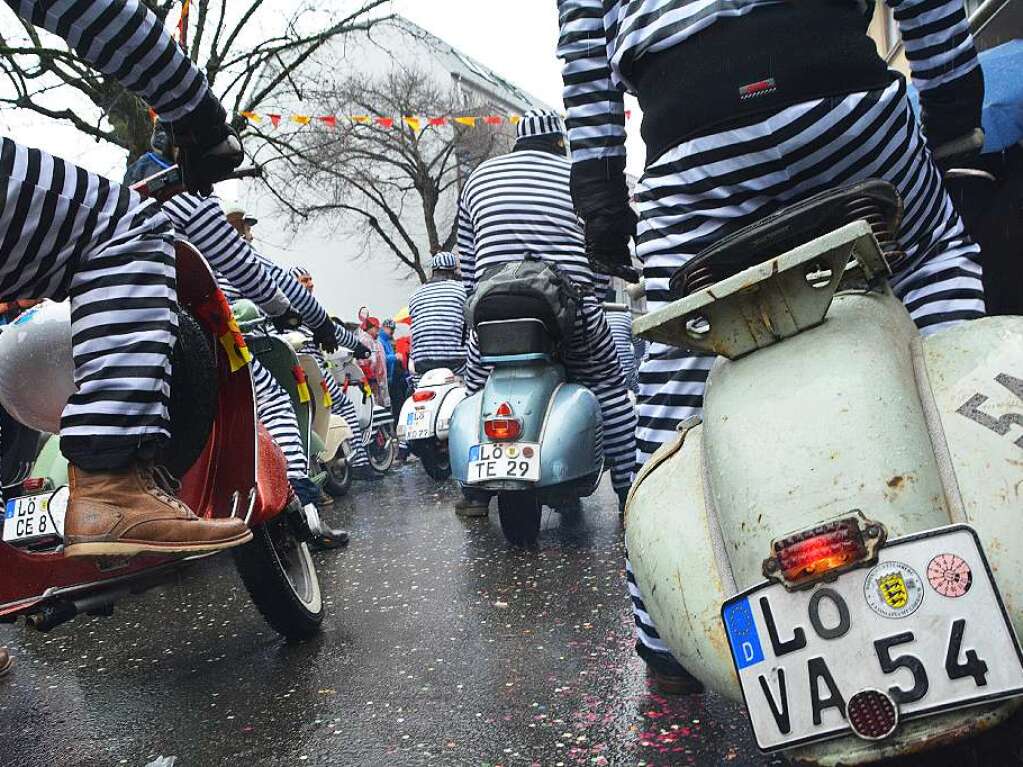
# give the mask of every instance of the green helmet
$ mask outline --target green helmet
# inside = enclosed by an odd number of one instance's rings
[[[231,306],[235,319],[239,324],[256,322],[262,318],[262,314],[256,304],[249,300],[245,299],[240,299],[232,304]]]

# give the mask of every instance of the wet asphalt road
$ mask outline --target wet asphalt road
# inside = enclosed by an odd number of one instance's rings
[[[537,551],[513,551],[505,547],[494,510],[489,520],[461,520],[454,515],[455,485],[437,485],[413,462],[375,486],[358,485],[332,516],[353,531],[350,551],[316,555],[328,614],[321,637],[308,643],[285,644],[261,621],[226,556],[195,569],[189,578],[120,604],[112,618],[81,618],[44,636],[17,626],[0,626],[0,640],[18,656],[14,673],[0,684],[0,767],[126,765],[141,767],[160,757],[176,757],[175,767],[214,765],[462,765],[478,767],[601,765],[739,765],[757,767],[782,764],[757,754],[739,707],[711,695],[670,701],[651,693],[632,647],[631,619],[623,589],[622,536],[609,487],[585,503],[582,521],[569,527],[550,513]],[[1015,745],[996,764],[1012,764]],[[1011,740],[1018,743],[1018,719]]]

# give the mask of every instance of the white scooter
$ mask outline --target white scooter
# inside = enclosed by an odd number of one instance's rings
[[[684,666],[708,687],[745,704],[758,747],[810,765],[864,764],[963,740],[1002,721],[1019,706],[1023,685],[1023,657],[1016,637],[1023,615],[1023,317],[985,317],[923,338],[885,280],[894,251],[900,204],[893,188],[882,182],[869,182],[811,198],[717,244],[671,279],[681,299],[636,322],[636,332],[651,340],[720,355],[707,384],[703,417],[683,423],[675,440],[659,449],[637,476],[626,511],[627,543],[638,583],[661,637]]]
[[[452,415],[457,404],[467,397],[464,385],[449,368],[438,368],[424,373],[417,388],[403,405],[398,421],[397,430],[398,438],[407,441],[410,451],[419,458],[427,475],[438,481],[444,481],[451,476],[451,465],[448,450],[448,436]]]
[[[342,347],[332,354],[327,355],[328,365],[342,389],[352,402],[357,414],[363,437],[363,444],[367,452],[371,467],[379,473],[386,473],[393,465],[398,453],[398,442],[392,415],[389,409],[377,403],[364,372],[355,360],[352,352]]]

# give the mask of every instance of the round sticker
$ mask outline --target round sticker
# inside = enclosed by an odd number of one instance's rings
[[[891,561],[878,564],[867,574],[864,585],[864,593],[867,604],[881,617],[897,619],[909,616],[918,609],[923,600],[924,594],[923,582],[918,573],[907,565],[899,562]]]
[[[956,598],[963,596],[969,591],[972,585],[972,570],[965,560],[954,554],[946,553],[935,556],[930,562],[927,569],[927,579],[936,592],[945,597]]]

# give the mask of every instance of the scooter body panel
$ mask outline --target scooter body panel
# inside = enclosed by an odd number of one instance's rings
[[[685,423],[677,440],[659,450],[638,475],[627,507],[626,538],[635,575],[660,635],[685,666],[711,688],[737,701],[742,698],[719,608],[728,597],[764,581],[763,566],[773,540],[858,511],[885,526],[890,538],[965,522],[977,529],[1016,633],[1023,629],[1023,555],[1019,519],[1023,498],[1023,317],[976,320],[923,339],[899,300],[883,286],[871,292],[853,291],[837,294],[819,323],[810,319],[773,339],[760,337],[714,367],[707,383],[703,423]],[[881,744],[845,737],[786,752],[802,762],[825,765],[866,763],[967,737],[1003,719],[1021,703],[1016,699],[907,722]],[[661,326],[661,333],[681,334],[689,314],[679,301],[673,328]],[[840,252],[834,268],[842,270],[847,259]]]
[[[533,489],[542,490],[599,477],[603,466],[602,420],[599,404],[594,394],[583,386],[566,382],[564,368],[555,364],[528,364],[495,367],[482,391],[465,399],[455,408],[449,435],[449,447],[453,477],[464,484],[468,480],[468,453],[473,445],[492,442],[483,431],[483,422],[494,415],[501,404],[508,403],[515,417],[522,421],[522,431],[516,442],[539,443],[541,472],[538,483],[510,480],[473,485],[479,489],[495,491]],[[590,495],[594,489],[588,484],[579,495]]]

